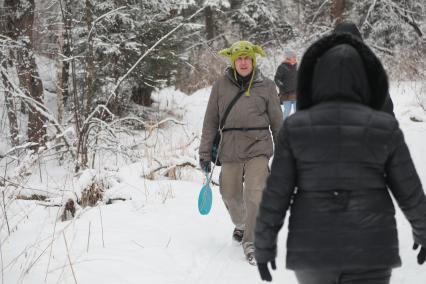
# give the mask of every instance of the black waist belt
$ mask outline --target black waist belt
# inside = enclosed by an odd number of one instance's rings
[[[262,130],[269,130],[269,127],[254,127],[252,128],[226,128],[222,130],[222,132],[231,131],[245,131]]]

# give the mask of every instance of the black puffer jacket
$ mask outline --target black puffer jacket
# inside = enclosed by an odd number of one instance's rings
[[[287,209],[290,209],[289,232],[287,242],[287,268],[296,270],[311,269],[353,269],[395,267],[400,265],[395,210],[390,195],[391,191],[413,228],[414,241],[426,247],[426,198],[401,131],[395,118],[380,110],[388,93],[386,74],[380,62],[367,46],[350,35],[331,35],[318,41],[307,50],[299,67],[298,102],[299,111],[285,121],[278,138],[271,170],[263,196],[258,215],[255,236],[256,258],[259,263],[271,261],[276,257],[277,235],[283,223]]]

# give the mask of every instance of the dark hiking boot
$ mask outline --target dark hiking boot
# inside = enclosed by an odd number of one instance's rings
[[[244,230],[239,229],[235,228],[232,235],[232,239],[237,242],[240,243],[241,243],[243,238],[244,232]]]
[[[254,256],[254,252],[251,252],[247,254],[246,257],[246,258],[249,263],[250,264],[256,266],[257,264],[257,263]]]

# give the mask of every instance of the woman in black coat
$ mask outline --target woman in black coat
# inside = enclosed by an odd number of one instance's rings
[[[255,254],[262,280],[272,281],[267,265],[268,261],[275,268],[277,245],[277,235],[283,224],[286,212],[290,210],[286,265],[288,269],[294,270],[299,283],[309,284],[356,283],[389,283],[392,268],[400,266],[395,210],[390,194],[394,196],[413,229],[414,242],[422,246],[418,258],[418,263],[424,263],[426,256],[426,198],[402,133],[395,118],[381,109],[388,93],[388,83],[386,74],[381,63],[371,50],[360,40],[349,34],[334,34],[318,40],[306,52],[299,67],[298,82],[297,112],[285,121],[278,138],[271,170],[258,214],[255,237]]]
[[[355,23],[348,21],[344,22],[341,22],[336,25],[333,32],[337,34],[348,33],[354,36],[362,41],[363,39],[361,34]],[[393,116],[395,116],[394,111],[394,107],[393,102],[389,94],[389,92],[386,97],[385,101],[381,109],[381,110],[386,112],[392,115]]]

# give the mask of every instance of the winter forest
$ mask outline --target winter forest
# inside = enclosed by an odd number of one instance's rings
[[[417,170],[424,186],[426,182],[426,17],[426,0],[78,0],[0,0],[0,253],[1,283],[261,283],[256,267],[246,264],[240,248],[231,245],[232,224],[218,190],[220,168],[216,167],[212,174],[213,206],[210,215],[201,216],[197,209],[197,197],[206,179],[198,164],[198,152],[204,115],[212,84],[224,71],[229,62],[216,53],[239,40],[247,40],[263,47],[267,57],[259,59],[258,66],[265,76],[272,79],[287,46],[296,51],[298,60],[315,40],[330,33],[337,23],[348,20],[357,24],[365,42],[381,60],[387,72],[396,116],[403,131]],[[426,284],[426,268],[416,264],[416,254],[412,250],[411,227],[398,210],[397,216],[402,267],[394,270],[391,283]],[[285,270],[286,224],[280,236],[274,283],[297,283],[291,271]]]

